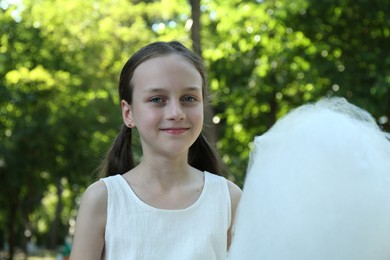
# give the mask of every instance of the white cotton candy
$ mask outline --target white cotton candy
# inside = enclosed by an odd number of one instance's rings
[[[255,139],[255,146],[251,158],[236,221],[235,232],[229,255],[229,260],[326,260],[381,260],[390,259],[390,142],[377,126],[371,116],[366,112],[350,104],[343,99],[334,98],[323,100],[313,105],[307,105],[293,111],[279,121],[265,134]]]

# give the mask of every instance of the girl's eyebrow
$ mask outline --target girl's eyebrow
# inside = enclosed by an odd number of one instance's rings
[[[169,92],[167,89],[163,88],[148,88],[150,89],[146,89],[142,92],[150,93],[154,93]],[[201,91],[201,87],[189,86],[191,87],[187,87],[182,90],[187,91],[194,92]]]

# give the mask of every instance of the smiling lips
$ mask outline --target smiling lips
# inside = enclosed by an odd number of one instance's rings
[[[190,128],[179,127],[177,128],[165,128],[161,129],[163,132],[174,135],[179,135],[187,131]]]

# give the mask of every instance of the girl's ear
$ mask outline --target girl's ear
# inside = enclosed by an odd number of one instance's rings
[[[133,118],[131,105],[126,102],[128,101],[123,100],[121,101],[122,115],[124,123],[127,127],[131,128],[135,127],[135,123]]]

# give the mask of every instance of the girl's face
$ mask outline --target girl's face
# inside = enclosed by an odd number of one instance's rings
[[[126,124],[137,128],[140,135],[144,154],[157,152],[169,155],[187,154],[189,148],[195,141],[200,134],[203,126],[203,112],[202,79],[200,74],[193,65],[182,56],[175,54],[170,55],[153,58],[142,63],[135,70],[131,81],[133,88],[133,97],[131,105],[122,99],[122,111],[124,120]]]

